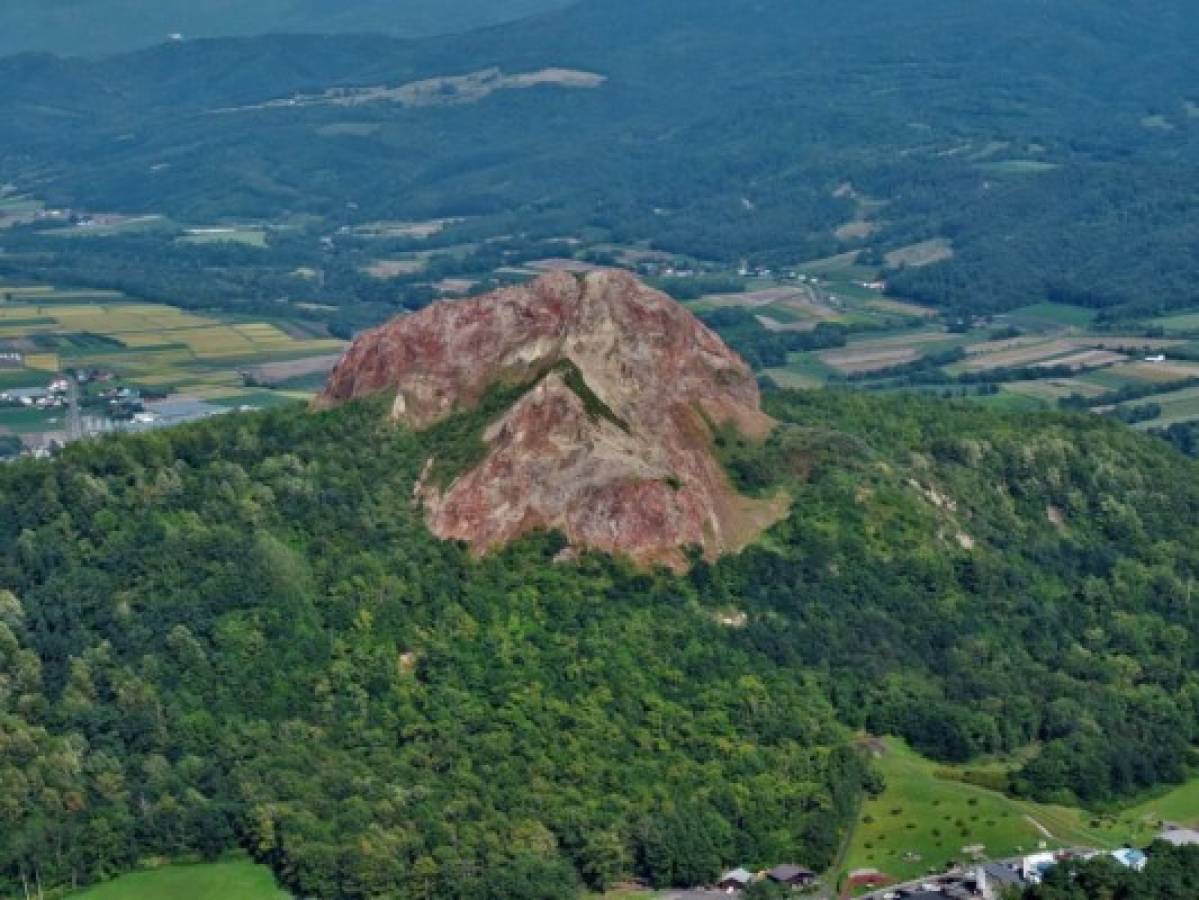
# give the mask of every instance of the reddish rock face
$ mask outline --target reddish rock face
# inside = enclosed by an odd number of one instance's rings
[[[735,494],[712,453],[710,423],[731,423],[749,435],[763,436],[774,424],[759,409],[759,395],[753,373],[718,337],[675,302],[623,272],[604,271],[580,279],[564,272],[547,275],[526,286],[506,289],[472,300],[440,303],[361,335],[334,369],[316,405],[325,408],[369,393],[396,391],[392,417],[419,430],[477,402],[494,382],[537,384],[488,427],[485,437],[489,450],[483,461],[443,491],[424,484],[418,489],[431,529],[442,538],[463,540],[482,553],[537,528],[559,528],[574,545],[625,554],[639,561],[684,566],[683,547],[698,545],[709,558],[740,547],[786,510],[782,501],[754,501]],[[608,409],[600,413],[579,394],[589,392]],[[564,368],[574,366],[585,387]]]

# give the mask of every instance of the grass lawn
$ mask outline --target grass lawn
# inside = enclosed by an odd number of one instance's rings
[[[1007,319],[1017,325],[1023,324],[1034,327],[1055,326],[1064,326],[1085,327],[1092,323],[1096,315],[1096,310],[1065,304],[1045,302],[1024,307],[1014,310],[1007,315]]]
[[[1003,858],[1045,847],[1082,846],[1108,850],[1127,844],[1142,846],[1148,844],[1166,822],[1199,828],[1199,778],[1114,811],[1092,813],[1082,809],[1021,801],[971,782],[985,782],[1019,764],[1019,758],[975,762],[964,766],[939,765],[911,750],[903,741],[887,737],[879,743],[886,751],[875,759],[887,785],[882,796],[865,801],[843,865],[844,869],[873,868],[902,881],[943,869],[948,862],[967,860],[964,848],[981,846],[986,858]]]
[[[937,776],[938,765],[917,755],[898,740],[885,740],[887,751],[877,762],[886,779],[886,790],[879,798],[865,801],[846,861],[847,869],[874,868],[901,881],[934,871],[942,871],[951,860],[964,860],[963,847],[980,846],[988,856],[1002,856],[1036,849],[1042,841],[1059,847],[1064,841],[1049,840],[1029,818],[1023,805],[1000,794]]]
[[[1174,789],[1137,804],[1125,811],[1122,818],[1143,820],[1155,832],[1159,822],[1168,822],[1195,828],[1199,828],[1199,778],[1196,778]]]
[[[979,848],[987,858],[1011,856],[1047,847],[1082,845],[1103,848],[1119,846],[1124,840],[1147,839],[1151,832],[1147,825],[1132,824],[1131,818],[1097,820],[1080,810],[1025,802],[960,780],[968,767],[972,772],[988,766],[944,767],[915,753],[900,740],[888,738],[882,742],[887,751],[875,762],[886,778],[886,789],[880,797],[866,800],[845,860],[845,869],[874,868],[901,881],[944,869],[949,862],[970,859],[964,848]],[[1170,803],[1184,804],[1187,794]]]
[[[1012,392],[1005,387],[997,394],[978,396],[971,397],[974,401],[989,407],[1005,410],[1026,410],[1031,411],[1047,409],[1050,405],[1047,400],[1023,393]]]
[[[45,372],[31,371],[27,369],[0,369],[0,391],[16,388],[25,388],[44,387],[48,380]]]
[[[276,885],[273,874],[265,867],[246,861],[232,861],[208,864],[168,866],[158,869],[131,874],[84,890],[72,895],[73,900],[282,900],[290,896]]]
[[[1199,312],[1191,311],[1167,316],[1151,320],[1147,325],[1161,327],[1166,333],[1182,333],[1199,331]]]
[[[0,428],[6,429],[15,434],[29,434],[47,431],[65,430],[67,411],[62,409],[43,410],[21,407],[0,407]]]
[[[1142,384],[1144,380],[1125,374],[1117,369],[1110,368],[1088,372],[1077,376],[1076,380],[1100,387],[1106,390],[1116,390],[1134,384]]]

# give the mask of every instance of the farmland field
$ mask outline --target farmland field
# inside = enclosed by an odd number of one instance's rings
[[[1053,360],[1058,357],[1064,357],[1080,349],[1080,343],[1072,339],[1055,339],[989,352],[975,352],[966,360],[949,369],[949,371],[980,372],[1001,368],[1029,366]]]
[[[96,368],[112,373],[119,383],[231,407],[272,405],[311,397],[343,348],[344,342],[320,336],[319,326],[304,322],[238,321],[197,314],[166,305],[129,300],[111,292],[58,291],[45,287],[0,286],[0,349],[20,355],[20,361],[0,371],[0,388],[43,387],[51,374],[70,368]],[[51,413],[26,409],[0,409],[0,433],[31,434],[64,429]],[[279,384],[287,389],[272,393],[257,385],[274,386],[296,375],[311,376],[299,383]]]
[[[947,862],[971,858],[965,847],[975,848],[988,859],[1035,851],[1041,846],[1058,847],[1083,844],[1101,847],[1117,846],[1114,836],[1084,827],[1080,811],[1023,802],[960,780],[960,773],[926,759],[893,738],[880,742],[885,749],[876,763],[886,778],[886,791],[865,803],[844,864],[849,869],[877,869],[900,881],[945,869]]]
[[[952,242],[944,238],[937,238],[891,251],[885,255],[886,265],[890,268],[925,266],[952,259],[954,255]]]
[[[62,429],[64,413],[60,410],[44,410],[20,408],[0,408],[0,433],[31,434]]]
[[[1101,396],[1107,392],[1108,388],[1078,379],[1045,379],[1039,380],[1012,382],[1004,385],[1004,390],[1052,403],[1077,394],[1087,398]]]
[[[1199,363],[1169,360],[1164,362],[1152,362],[1138,361],[1115,367],[1112,371],[1127,378],[1140,382],[1161,383],[1176,381],[1199,376]]]
[[[266,230],[260,227],[215,227],[206,228],[189,229],[186,234],[178,239],[181,243],[203,244],[222,243],[235,243],[264,249],[267,245],[267,235]]]
[[[1150,320],[1149,325],[1162,328],[1167,333],[1180,333],[1199,332],[1199,312],[1185,312]]]
[[[1123,409],[1157,403],[1161,408],[1161,413],[1157,418],[1137,423],[1136,427],[1143,429],[1167,427],[1172,424],[1199,420],[1199,386],[1170,392],[1158,394],[1120,405]]]
[[[1003,318],[1018,324],[1034,326],[1062,326],[1085,327],[1092,323],[1096,315],[1095,311],[1088,308],[1057,303],[1045,302],[1024,307],[1014,310]]]
[[[880,750],[875,763],[885,776],[886,789],[879,797],[865,801],[844,862],[845,869],[874,868],[898,880],[915,878],[934,870],[942,870],[949,861],[966,861],[974,849],[989,858],[1001,858],[1047,847],[1084,846],[1107,850],[1129,842],[1136,846],[1148,843],[1166,821],[1189,825],[1199,819],[1199,779],[1118,812],[1100,815],[1075,808],[1021,801],[963,780],[968,777],[1002,775],[1014,762],[1009,760],[963,766],[942,766],[915,753],[901,741],[888,738],[870,744]]]
[[[247,861],[234,861],[197,865],[176,865],[127,875],[70,895],[73,900],[283,900],[290,895],[277,886],[270,870]]]
[[[819,357],[825,364],[845,375],[877,371],[913,361],[921,355],[919,350],[912,347],[891,347],[873,348],[865,347],[849,348],[821,353]]]

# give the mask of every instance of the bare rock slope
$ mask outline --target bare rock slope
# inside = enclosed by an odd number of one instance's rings
[[[504,289],[474,300],[439,303],[360,335],[334,369],[316,406],[329,407],[368,394],[394,390],[393,418],[414,428],[423,429],[458,410],[474,407],[493,384],[530,384],[529,390],[487,427],[484,460],[444,488],[424,483],[418,489],[431,529],[442,538],[464,540],[481,553],[538,528],[558,528],[574,546],[625,554],[638,561],[684,566],[687,545],[700,546],[708,558],[739,548],[785,512],[784,500],[752,500],[734,492],[712,451],[713,426],[728,424],[751,436],[764,436],[774,424],[760,409],[758,389],[751,371],[720,339],[682,307],[623,272],[603,271],[579,279],[565,272],[546,275],[526,286]]]

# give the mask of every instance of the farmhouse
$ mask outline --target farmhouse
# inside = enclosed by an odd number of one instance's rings
[[[752,882],[754,877],[752,873],[743,868],[736,868],[725,873],[717,884],[718,889],[730,893],[734,893],[745,889]]]
[[[1002,863],[993,862],[985,864],[979,867],[976,873],[976,881],[982,894],[987,897],[1000,895],[1004,890],[1023,887],[1025,883],[1019,874],[1011,867]]]
[[[1019,863],[1019,873],[1024,880],[1032,884],[1040,884],[1045,873],[1057,863],[1057,856],[1051,852],[1040,852],[1022,858]]]
[[[1109,855],[1123,866],[1137,872],[1142,871],[1148,863],[1148,859],[1145,853],[1137,849],[1131,848],[1123,848],[1118,850],[1112,851]]]
[[[781,864],[767,871],[766,876],[769,880],[777,884],[795,887],[803,887],[812,884],[816,876],[814,872],[801,866],[790,864]]]

